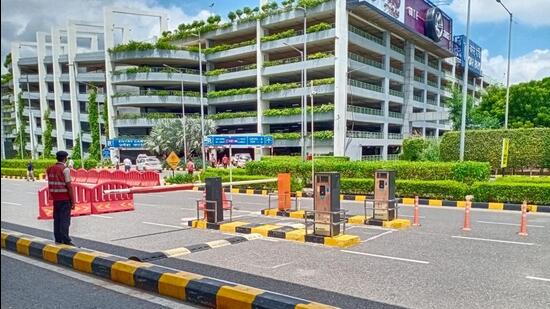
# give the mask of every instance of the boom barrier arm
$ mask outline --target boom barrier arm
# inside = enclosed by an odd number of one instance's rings
[[[107,194],[134,193],[133,194],[151,193],[168,192],[176,191],[191,190],[195,187],[204,187],[206,183],[195,183],[191,184],[185,184],[165,186],[139,187],[134,187],[123,189],[105,190],[104,193]],[[232,185],[235,186],[253,184],[258,184],[276,182],[279,180],[276,178],[269,178],[271,179],[250,180],[244,181],[228,182],[222,183],[222,186],[228,186]]]

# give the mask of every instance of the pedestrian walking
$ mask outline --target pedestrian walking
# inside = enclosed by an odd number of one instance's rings
[[[123,162],[124,164],[125,172],[129,172],[131,168],[132,163],[130,159],[129,158],[125,158]]]
[[[116,169],[119,170],[120,161],[118,156],[115,156],[113,159],[113,163]]]
[[[71,183],[70,169],[66,165],[68,153],[64,151],[58,151],[56,154],[57,163],[49,167],[46,172],[47,176],[49,195],[53,202],[54,234],[55,242],[58,243],[74,246],[70,237],[69,236],[69,231],[71,210],[75,207]]]
[[[222,159],[222,163],[225,169],[226,168],[227,168],[229,161],[229,160],[226,154],[225,153]]]
[[[75,168],[74,167],[74,160],[70,157],[68,158],[68,162],[67,166],[71,169]]]
[[[32,161],[29,161],[27,165],[27,181],[30,181],[31,178],[33,182],[34,180],[35,182],[34,171],[34,167],[32,163]]]
[[[195,169],[195,165],[193,161],[190,159],[189,158],[187,165],[187,170],[189,175],[193,175]]]

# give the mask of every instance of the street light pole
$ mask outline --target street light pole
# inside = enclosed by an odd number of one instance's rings
[[[30,137],[31,155],[31,159],[35,159],[34,137],[34,132],[33,127],[31,105],[30,95],[29,84],[28,74],[27,73],[26,78],[27,93],[28,109],[28,113],[30,132]]]
[[[307,82],[305,78],[305,56],[304,52],[292,46],[285,42],[283,44],[293,49],[299,53],[303,64],[301,72],[301,86],[303,90],[303,93],[301,97],[301,155],[303,162],[305,159],[305,152],[306,146],[305,141],[305,137],[307,129],[307,124],[305,116],[306,114],[306,110],[305,106],[307,105],[307,96],[306,92]]]
[[[307,12],[306,8],[302,7],[296,7],[297,10],[302,10],[304,14],[303,27],[303,49],[302,60],[303,72],[302,70],[303,78],[303,82],[302,86],[304,93],[302,103],[302,114],[301,112],[302,120],[302,137],[303,141],[302,156],[302,160],[306,159],[305,158],[305,137],[307,130],[307,112],[306,108],[307,104],[307,95],[306,91],[307,87],[307,70],[306,66],[307,56]]]
[[[163,66],[176,71],[180,73],[181,75],[181,100],[182,116],[183,132],[183,136],[184,158],[184,162],[187,162],[187,151],[186,130],[186,118],[185,114],[184,95],[184,86],[183,71],[181,71],[181,70],[165,64],[163,64]]]
[[[466,36],[466,43],[464,51],[464,62],[463,85],[462,96],[463,94],[462,110],[461,121],[460,144],[460,153],[459,157],[460,161],[464,161],[465,141],[466,113],[467,109],[467,91],[468,83],[469,57],[469,42],[470,20],[470,14],[471,0],[468,0],[467,13]]]
[[[311,108],[311,150],[312,158],[311,156],[312,164],[312,189],[315,190],[315,175],[314,173],[315,169],[315,165],[314,160],[315,162],[314,147],[314,95],[315,93],[313,89],[313,82],[312,80],[310,84],[311,86],[310,96]]]
[[[198,42],[199,46],[199,56],[198,54],[199,62],[199,71],[200,97],[201,131],[201,146],[202,162],[203,170],[206,170],[207,166],[206,167],[205,150],[204,144],[205,134],[204,112],[203,93],[203,88],[202,65],[202,60],[201,58],[202,54],[200,34],[200,31],[197,31]]]
[[[511,47],[511,41],[512,27],[512,23],[513,15],[502,2],[501,0],[496,0],[497,2],[501,4],[504,9],[508,12],[509,16],[509,27],[508,48],[507,73],[507,83],[506,88],[507,86],[506,95],[505,116],[504,128],[507,129],[508,127],[509,102],[510,80],[510,69]]]

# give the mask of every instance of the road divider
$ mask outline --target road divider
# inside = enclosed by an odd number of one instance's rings
[[[66,245],[56,244],[47,240],[2,229],[1,236],[1,248],[10,251],[97,276],[143,290],[156,293],[198,305],[213,308],[335,308],[330,306],[306,300],[235,283],[221,280],[179,270],[126,259],[126,258],[105,253]]]

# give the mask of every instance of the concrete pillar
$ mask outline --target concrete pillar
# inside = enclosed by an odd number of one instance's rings
[[[411,125],[409,119],[410,116],[413,112],[413,97],[414,68],[414,54],[415,46],[411,42],[407,41],[405,43],[405,51],[403,71],[404,71],[404,84],[403,89],[404,99],[403,97],[404,106],[403,133],[404,137],[410,135],[411,131]]]
[[[341,0],[336,2],[335,15],[335,30],[336,34],[335,45],[335,67],[334,102],[335,106],[334,113],[334,151],[334,155],[339,156],[345,155],[346,130],[347,120],[347,93],[348,87],[347,83],[348,75],[347,73],[348,69],[348,13],[346,9],[346,1]]]
[[[19,95],[22,91],[20,87],[19,80],[21,76],[20,70],[18,64],[20,57],[20,43],[16,42],[11,43],[12,67],[13,86],[14,94],[13,92],[15,102],[16,118],[16,128],[19,129],[21,119],[17,115],[17,107],[19,103]]]
[[[39,99],[40,103],[41,125],[43,133],[46,127],[46,119],[43,117],[48,107],[49,109],[46,97],[47,93],[47,85],[45,81],[46,73],[46,68],[44,64],[46,38],[47,34],[46,32],[36,32],[37,48],[38,69],[39,85]],[[55,113],[55,111],[51,111],[51,113]]]
[[[73,140],[76,140],[81,132],[80,119],[80,105],[78,101],[78,85],[76,82],[76,76],[78,73],[77,64],[75,61],[77,49],[77,33],[76,28],[73,23],[69,23],[67,27],[67,35],[68,55],[69,77],[70,96],[71,114],[72,128]]]
[[[60,151],[66,149],[66,145],[65,140],[63,136],[66,130],[62,117],[63,109],[63,104],[61,100],[62,89],[60,81],[61,69],[59,62],[59,56],[61,53],[61,29],[57,27],[52,27],[51,30],[52,52],[52,59],[54,95],[54,100],[56,119],[56,128],[57,146]]]

